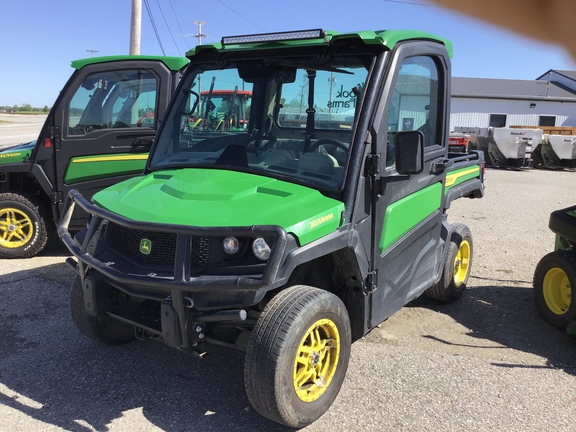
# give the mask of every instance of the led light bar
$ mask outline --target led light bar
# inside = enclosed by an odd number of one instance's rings
[[[320,29],[314,29],[312,30],[306,30],[285,32],[281,32],[258,34],[223,37],[221,41],[222,46],[236,44],[244,44],[264,42],[284,41],[297,40],[322,38],[325,37],[325,32]]]

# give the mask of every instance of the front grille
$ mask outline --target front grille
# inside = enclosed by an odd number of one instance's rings
[[[106,240],[108,247],[114,250],[118,254],[135,264],[150,267],[173,267],[174,265],[176,250],[176,234],[134,229],[127,228],[109,221],[106,233]],[[207,265],[210,254],[210,238],[204,237],[193,237],[191,244],[191,267],[197,270]]]

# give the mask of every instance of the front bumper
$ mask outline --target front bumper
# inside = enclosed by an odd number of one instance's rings
[[[158,301],[164,309],[175,317],[172,324],[162,323],[162,330],[158,330],[157,334],[166,333],[163,327],[179,327],[179,334],[185,334],[191,323],[215,321],[244,320],[247,313],[242,309],[259,303],[268,291],[282,285],[285,281],[277,278],[279,268],[286,255],[288,244],[294,241],[280,226],[212,227],[208,228],[141,222],[127,219],[90,203],[76,190],[71,190],[65,204],[62,217],[58,225],[58,235],[76,259],[69,258],[68,262],[81,277],[85,296],[87,313],[94,316],[110,312],[99,310],[98,288],[99,284],[108,284],[135,298]],[[251,239],[261,237],[265,238],[271,246],[271,254],[266,262],[256,266],[236,267],[239,271],[233,274],[230,270],[203,274],[190,264],[197,239],[220,239],[227,236]],[[111,224],[139,232],[153,232],[161,236],[175,236],[174,256],[171,266],[164,266],[160,271],[137,264],[107,247],[105,239],[107,227]],[[73,238],[68,228],[76,204],[92,216],[87,228]],[[180,338],[167,344],[179,347],[188,344]],[[122,319],[127,322],[138,325],[128,319]]]

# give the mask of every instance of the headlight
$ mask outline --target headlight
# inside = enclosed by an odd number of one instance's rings
[[[232,236],[228,237],[226,237],[223,241],[223,248],[226,253],[232,255],[236,254],[239,250],[240,246],[240,244],[237,238]]]
[[[265,261],[269,258],[271,251],[269,246],[266,241],[262,238],[256,238],[253,242],[252,247],[254,255],[260,260]]]

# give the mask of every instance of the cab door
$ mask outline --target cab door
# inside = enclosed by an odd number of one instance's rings
[[[51,184],[51,193],[56,216],[60,213],[66,195],[71,188],[78,189],[88,200],[101,189],[142,172],[160,119],[167,107],[175,81],[174,73],[159,61],[126,60],[104,63],[95,63],[84,66],[73,75],[60,97],[49,126],[43,129],[34,163],[41,165]],[[84,225],[84,216],[75,213],[71,225]]]
[[[389,71],[374,123],[376,152],[379,157],[380,179],[372,184],[379,189],[372,194],[372,215],[374,219],[372,240],[373,256],[371,306],[370,327],[376,325],[416,297],[437,280],[443,258],[444,241],[442,236],[444,176],[441,163],[447,155],[447,143],[450,64],[443,47],[435,43],[419,41],[402,44],[396,47],[391,54]],[[398,133],[407,131],[419,131],[418,135],[424,141],[423,151],[420,156],[421,172],[413,174],[400,174],[396,159],[396,147],[401,142],[397,140]]]

